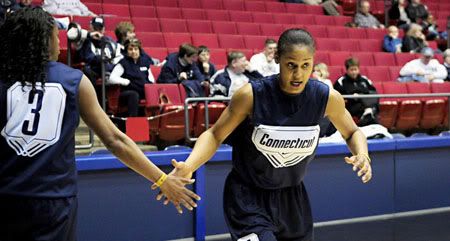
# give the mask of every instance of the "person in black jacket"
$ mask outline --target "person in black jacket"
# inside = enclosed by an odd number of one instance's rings
[[[355,58],[350,58],[345,61],[345,65],[347,73],[336,81],[333,88],[343,95],[373,94],[377,94],[376,89],[368,78],[360,74],[359,65],[359,60]],[[346,99],[346,107],[352,116],[359,119],[358,125],[363,126],[377,123],[376,118],[378,110],[378,99]]]
[[[411,0],[410,4],[407,6],[406,11],[408,15],[409,19],[411,19],[411,21],[415,23],[419,23],[427,18],[429,13],[425,5],[421,4],[421,1],[419,0]]]
[[[205,78],[198,68],[196,64],[198,56],[198,49],[194,46],[190,44],[187,43],[180,45],[178,53],[174,53],[167,55],[166,62],[163,66],[160,74],[157,81],[159,83],[166,83],[181,84],[185,87],[186,91],[188,97],[201,97],[205,96],[205,92],[203,89],[202,83],[205,79]]]
[[[211,79],[211,83],[210,90],[212,96],[218,95],[231,97],[236,91],[247,83],[251,80],[258,79],[263,77],[259,72],[253,69],[250,63],[242,52],[237,51],[233,51],[227,54],[227,62],[228,64],[226,68],[217,72]]]
[[[402,42],[402,52],[416,53],[420,53],[421,52],[423,48],[427,47],[426,37],[425,36],[422,32],[422,28],[419,24],[412,23]]]
[[[128,108],[128,116],[138,116],[139,99],[145,99],[144,85],[155,82],[149,66],[154,64],[151,58],[146,54],[141,52],[141,42],[135,38],[125,40],[124,46],[127,54],[119,62],[114,68],[108,81],[108,84],[117,84],[122,85],[119,99],[119,103],[125,104]]]

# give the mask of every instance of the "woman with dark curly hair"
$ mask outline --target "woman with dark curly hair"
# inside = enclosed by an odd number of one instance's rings
[[[182,212],[180,204],[191,210],[196,206],[194,200],[199,197],[183,186],[194,181],[184,178],[169,177],[145,157],[134,142],[116,128],[99,106],[93,86],[87,78],[79,71],[57,62],[59,51],[58,31],[52,17],[40,8],[24,8],[7,16],[5,23],[0,28],[0,100],[0,127],[1,131],[0,144],[1,155],[0,168],[0,240],[4,241],[17,240],[47,240],[58,241],[76,240],[77,180],[74,152],[74,135],[80,115],[90,128],[94,130],[109,150],[128,166],[138,173],[159,186],[162,192],[166,193],[179,211]]]

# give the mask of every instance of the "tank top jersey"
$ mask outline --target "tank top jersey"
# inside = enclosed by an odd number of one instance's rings
[[[233,163],[233,169],[246,184],[265,189],[275,189],[300,185],[305,174],[307,164],[313,159],[318,143],[320,128],[318,124],[320,119],[324,116],[329,94],[329,89],[327,85],[315,80],[309,80],[303,92],[297,95],[289,95],[283,92],[278,83],[278,74],[250,82],[253,90],[253,115],[242,122],[231,135],[230,140],[233,147],[232,157]]]
[[[0,82],[0,128],[1,132],[0,141],[1,156],[0,161],[0,195],[12,195],[16,196],[54,198],[75,196],[77,192],[76,181],[77,175],[75,163],[75,145],[74,134],[79,122],[78,89],[83,73],[58,62],[49,62],[47,68],[47,81],[43,90],[41,83],[37,83],[35,91],[31,91],[31,84],[22,85],[18,82],[10,86],[6,86],[3,82]]]

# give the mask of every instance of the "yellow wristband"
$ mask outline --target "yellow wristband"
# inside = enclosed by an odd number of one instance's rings
[[[159,178],[155,184],[156,184],[156,186],[160,187],[165,181],[167,179],[167,175],[164,173],[163,173],[160,178]]]
[[[357,154],[365,157],[368,159],[369,163],[371,163],[371,158],[367,155],[369,154],[362,153],[361,154]]]

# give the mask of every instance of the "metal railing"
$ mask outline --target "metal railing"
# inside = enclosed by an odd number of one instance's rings
[[[229,102],[231,99],[231,97],[201,97],[199,98],[186,98],[184,103],[185,119],[185,140],[188,142],[194,142],[199,138],[191,136],[191,131],[189,127],[189,104],[194,103],[203,102],[205,105],[205,130],[209,128],[209,113],[208,102]],[[346,99],[357,99],[380,98],[411,98],[434,97],[446,97],[450,99],[450,93],[430,93],[426,94],[375,94],[353,95],[342,95]],[[448,113],[450,113],[450,101],[448,101],[447,109],[448,107]],[[450,125],[450,117],[449,119],[449,127]]]

